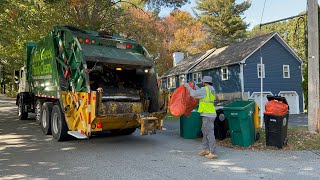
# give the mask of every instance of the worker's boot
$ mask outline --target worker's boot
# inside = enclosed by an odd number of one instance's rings
[[[200,156],[204,156],[209,154],[209,151],[207,150],[202,150],[198,153]]]
[[[214,159],[219,157],[217,155],[213,153],[210,153],[204,156],[209,159]]]

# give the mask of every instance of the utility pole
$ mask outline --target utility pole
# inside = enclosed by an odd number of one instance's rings
[[[309,132],[314,133],[319,133],[319,102],[320,101],[319,97],[319,39],[318,16],[318,0],[307,0],[308,8],[307,12],[308,18],[308,126]]]

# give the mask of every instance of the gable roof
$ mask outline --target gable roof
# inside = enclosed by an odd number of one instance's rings
[[[228,46],[223,47],[216,50],[211,57],[206,59],[200,63],[191,70],[191,72],[195,72],[205,70],[211,69],[224,66],[241,63],[245,63],[246,59],[248,59],[251,55],[257,51],[266,43],[271,39],[274,37],[295,57],[298,61],[302,63],[302,61],[300,58],[292,49],[281,37],[278,33],[273,32],[273,33],[266,34],[261,36],[257,37],[244,41],[232,44]]]
[[[209,56],[215,49],[209,49],[211,50],[201,52],[192,56],[187,57],[180,62],[174,67],[168,70],[162,77],[165,77],[177,75],[184,74],[191,69],[200,62]]]

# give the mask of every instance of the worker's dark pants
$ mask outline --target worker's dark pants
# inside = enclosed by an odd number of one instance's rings
[[[216,142],[214,132],[214,121],[216,117],[209,117],[203,116],[202,119],[202,128],[203,138],[202,140],[203,144],[203,148],[204,150],[208,150],[210,153],[214,153],[215,151],[215,146]]]

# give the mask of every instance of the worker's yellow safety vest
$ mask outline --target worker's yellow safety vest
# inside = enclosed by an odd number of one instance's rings
[[[198,112],[201,113],[209,113],[207,114],[213,113],[215,114],[216,112],[214,104],[215,96],[211,91],[208,86],[205,87],[206,91],[206,97],[201,99],[200,100]]]

